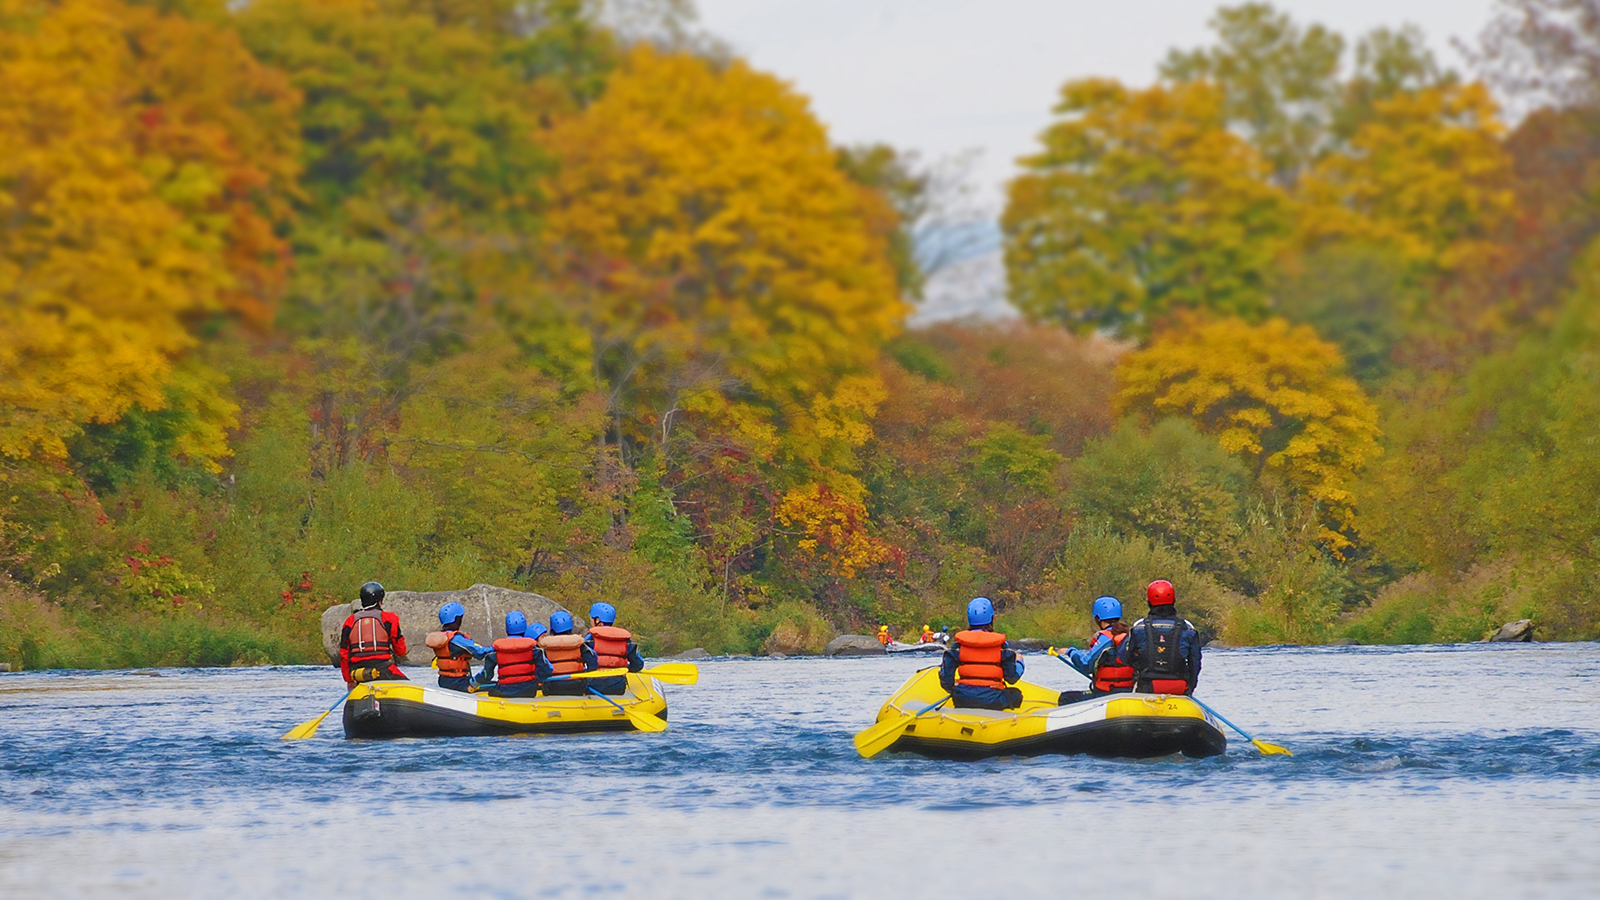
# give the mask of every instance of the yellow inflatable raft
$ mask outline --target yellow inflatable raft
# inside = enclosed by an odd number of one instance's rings
[[[668,708],[659,682],[649,675],[627,674],[627,693],[603,699],[597,696],[539,696],[527,698],[501,698],[482,693],[469,694],[411,681],[375,681],[352,693],[342,711],[346,738],[382,738],[552,733],[628,730],[636,728],[626,710],[641,712],[665,721]]]
[[[876,720],[909,719],[904,731],[889,748],[941,758],[976,758],[1002,755],[1085,754],[1100,757],[1148,758],[1179,753],[1195,758],[1219,755],[1227,748],[1222,724],[1186,696],[1115,694],[1058,707],[1059,691],[1026,682],[1017,682],[1025,700],[1017,710],[952,709],[948,703],[909,722],[910,718],[947,696],[939,683],[937,667],[919,671],[884,704]]]

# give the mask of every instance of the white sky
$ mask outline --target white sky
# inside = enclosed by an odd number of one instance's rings
[[[996,210],[1014,158],[1032,151],[1035,137],[1045,126],[1059,86],[1068,79],[1091,75],[1112,76],[1133,84],[1149,83],[1168,49],[1210,43],[1206,23],[1218,4],[1209,0],[746,0],[695,0],[702,25],[759,68],[789,80],[813,101],[815,111],[828,124],[836,143],[881,141],[937,158],[977,147],[983,153],[977,176]],[[1494,0],[1277,0],[1300,23],[1320,22],[1351,38],[1376,26],[1420,25],[1443,62],[1461,68],[1450,38],[1474,39],[1488,18]]]

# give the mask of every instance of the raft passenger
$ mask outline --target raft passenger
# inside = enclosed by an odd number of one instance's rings
[[[617,613],[613,604],[598,601],[590,607],[590,629],[584,637],[585,643],[596,659],[597,667],[603,669],[626,668],[631,672],[642,671],[645,663],[630,632],[615,625]],[[624,694],[627,689],[626,676],[617,676],[588,679],[589,685],[601,693],[614,696]]]
[[[478,644],[461,630],[465,609],[459,602],[451,601],[440,608],[438,615],[442,630],[429,633],[425,640],[426,646],[433,650],[437,664],[439,687],[468,693],[472,684],[471,661],[475,659],[483,659],[492,652],[490,648]]]
[[[936,643],[936,636],[931,630],[928,624],[923,624],[918,642],[921,644]]]
[[[358,684],[378,680],[407,680],[397,665],[409,651],[397,615],[380,608],[386,592],[378,582],[367,582],[360,588],[359,599],[360,608],[344,621],[341,632],[338,665],[349,690]]]
[[[1130,629],[1122,620],[1122,605],[1115,597],[1103,596],[1094,601],[1092,611],[1098,629],[1088,649],[1068,648],[1064,653],[1052,648],[1048,652],[1091,679],[1090,691],[1062,691],[1058,703],[1064,705],[1113,693],[1124,693],[1133,691],[1135,671],[1126,658],[1127,639]]]
[[[1201,669],[1201,645],[1198,633],[1190,622],[1178,616],[1175,610],[1175,588],[1167,580],[1156,580],[1146,588],[1150,614],[1132,625],[1126,645],[1126,659],[1135,668],[1136,691],[1163,694],[1191,694],[1195,688]]]
[[[494,641],[493,647],[495,660],[496,682],[485,691],[492,696],[507,697],[532,697],[538,692],[541,680],[550,674],[550,665],[538,648],[538,641],[527,636],[526,616],[521,611],[512,611],[505,618],[506,637]]]
[[[969,603],[967,609],[969,628],[954,635],[953,643],[945,651],[940,670],[940,683],[951,696],[953,706],[960,708],[1009,709],[1019,707],[1023,699],[1020,689],[1007,686],[1021,679],[1024,669],[1022,658],[1006,643],[1005,635],[993,631],[994,610],[990,599],[979,597]]]
[[[550,664],[552,676],[560,676],[595,670],[599,667],[594,652],[581,636],[573,634],[574,622],[571,614],[563,610],[559,610],[550,616],[549,633],[539,639],[539,646]],[[545,695],[588,695],[588,679],[570,679],[545,682],[544,690]]]
[[[876,638],[881,645],[886,646],[891,642],[887,624],[882,624],[876,634]]]

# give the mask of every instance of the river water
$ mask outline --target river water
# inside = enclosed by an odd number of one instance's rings
[[[699,685],[669,688],[671,726],[666,733],[346,742],[334,713],[314,740],[281,743],[278,736],[340,695],[332,669],[303,667],[0,675],[0,897],[372,897],[447,892],[473,897],[956,897],[1126,892],[1145,897],[1571,897],[1600,892],[1600,644],[1426,647],[1219,650],[1208,653],[1199,696],[1239,725],[1296,751],[1294,757],[1263,757],[1231,734],[1228,754],[1209,760],[1106,761],[1063,756],[951,763],[892,753],[861,761],[849,738],[872,721],[883,698],[927,658],[705,660]],[[1028,679],[1063,689],[1084,681],[1052,658],[1031,655]]]

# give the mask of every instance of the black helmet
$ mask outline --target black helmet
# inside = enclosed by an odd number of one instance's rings
[[[360,589],[360,600],[362,608],[368,608],[380,605],[385,596],[385,588],[379,583],[374,581],[363,584]]]

